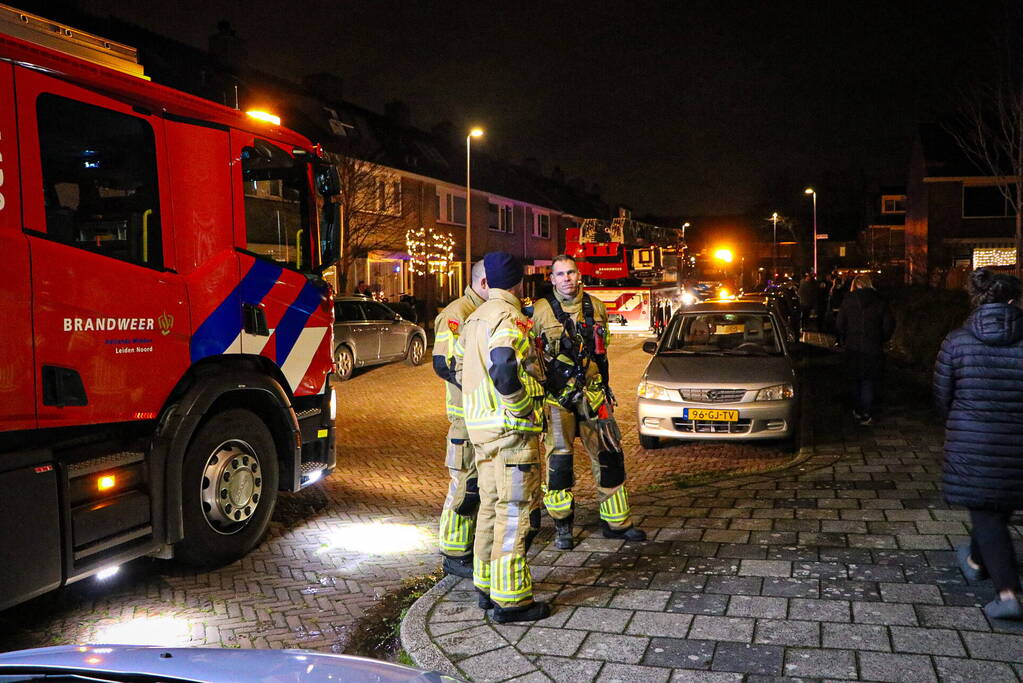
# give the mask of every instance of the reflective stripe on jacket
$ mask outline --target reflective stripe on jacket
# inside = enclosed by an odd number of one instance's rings
[[[488,300],[469,316],[455,345],[456,374],[462,385],[465,423],[473,442],[484,443],[514,432],[540,433],[543,426],[541,402],[543,395],[530,320],[522,314],[520,300],[508,291],[491,288]],[[507,357],[514,358],[515,374],[511,381],[512,387],[502,393],[493,375],[496,371],[493,358]]]
[[[436,368],[437,358],[442,359],[443,367],[450,367],[454,354],[455,343],[459,337],[466,318],[484,302],[470,286],[465,288],[464,295],[447,305],[436,318],[434,324],[435,342],[433,352]],[[460,417],[464,416],[462,393],[458,386],[450,381],[445,381],[446,395],[446,412],[449,417]]]

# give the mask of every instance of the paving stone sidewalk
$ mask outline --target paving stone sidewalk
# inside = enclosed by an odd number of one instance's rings
[[[592,510],[580,544],[570,552],[556,551],[546,533],[530,559],[538,598],[553,602],[553,616],[535,624],[499,626],[483,618],[469,580],[445,579],[414,606],[402,627],[403,642],[418,664],[476,681],[690,681],[711,683],[785,681],[1018,681],[1023,673],[1023,627],[987,619],[980,608],[993,594],[990,582],[969,585],[955,565],[954,547],[967,539],[966,512],[945,508],[939,490],[942,431],[928,412],[926,395],[897,373],[879,423],[867,429],[855,424],[835,396],[839,366],[825,360],[815,373],[815,455],[794,469],[771,475],[746,476],[688,489],[665,488],[631,496],[636,515],[653,540],[639,545],[604,539],[596,532]]]

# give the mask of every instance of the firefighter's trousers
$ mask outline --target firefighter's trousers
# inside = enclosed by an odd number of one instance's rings
[[[449,487],[440,518],[439,537],[439,547],[442,554],[455,558],[465,558],[472,555],[476,523],[476,516],[480,500],[474,450],[463,419],[459,417],[451,417],[447,436],[446,463],[450,477]]]
[[[571,490],[575,483],[573,463],[573,446],[575,437],[579,436],[589,457],[598,496],[600,518],[613,529],[623,529],[631,526],[631,512],[624,483],[625,479],[624,457],[617,426],[613,417],[602,419],[582,419],[575,413],[548,401],[545,405],[547,429],[544,439],[547,479],[543,502],[554,520],[568,519],[574,513],[574,498]]]
[[[539,439],[536,434],[514,433],[489,442],[474,444],[479,481],[480,500],[474,550],[474,585],[488,595],[499,607],[522,607],[533,602],[532,579],[526,556],[530,543],[540,528],[541,484]]]

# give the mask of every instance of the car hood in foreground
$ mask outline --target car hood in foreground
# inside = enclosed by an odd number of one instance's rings
[[[182,680],[215,683],[335,683],[430,683],[453,682],[459,680],[433,672],[423,672],[404,666],[365,658],[342,655],[333,655],[297,650],[191,648],[164,648],[148,646],[111,645],[61,646],[0,653],[0,676],[16,671],[48,669],[55,672],[86,671],[116,677],[131,673]]]
[[[712,356],[658,355],[653,358],[648,366],[646,376],[647,381],[667,386],[676,385],[680,387],[709,384],[734,385],[752,388],[793,381],[793,366],[791,360],[784,356],[748,356],[744,355]]]

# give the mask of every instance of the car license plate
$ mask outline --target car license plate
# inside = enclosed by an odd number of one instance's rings
[[[687,408],[683,410],[683,419],[734,422],[738,421],[739,417],[739,410],[705,409]]]

